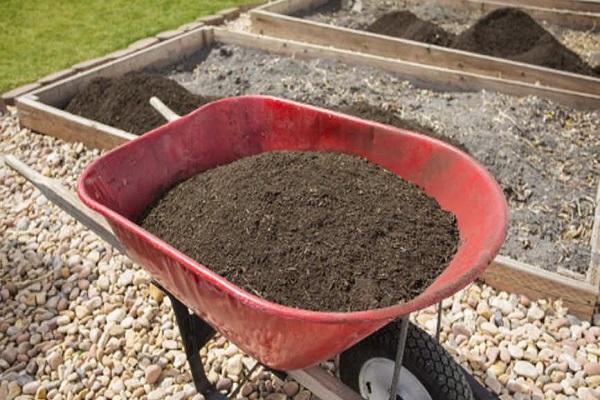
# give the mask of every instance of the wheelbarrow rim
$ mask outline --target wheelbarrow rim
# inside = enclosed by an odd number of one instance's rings
[[[508,220],[508,213],[506,201],[498,184],[488,171],[476,160],[440,140],[401,129],[328,110],[328,113],[346,118],[392,129],[403,135],[417,136],[428,141],[435,142],[437,147],[442,146],[468,160],[471,165],[494,193],[495,209],[498,213],[498,229],[489,236],[485,248],[481,250],[477,262],[456,278],[438,286],[434,293],[429,293],[429,288],[420,295],[408,301],[387,307],[358,311],[342,312],[309,310],[282,305],[257,296],[243,289],[196,261],[128,219],[93,199],[86,186],[85,182],[95,167],[117,152],[123,151],[131,146],[135,146],[138,140],[160,134],[165,125],[174,129],[196,113],[223,102],[242,99],[255,99],[270,100],[292,104],[322,112],[325,109],[271,96],[255,95],[248,95],[221,99],[203,106],[185,116],[156,128],[137,138],[109,151],[105,155],[89,164],[79,178],[77,184],[77,192],[83,203],[106,218],[110,225],[116,224],[143,240],[146,244],[167,255],[180,261],[185,268],[217,289],[228,292],[239,301],[267,313],[281,317],[321,323],[345,323],[373,321],[390,321],[434,304],[454,294],[475,280],[492,261],[499,250],[506,235]],[[185,304],[185,299],[179,299]]]

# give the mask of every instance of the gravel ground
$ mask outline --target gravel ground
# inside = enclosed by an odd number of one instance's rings
[[[46,200],[39,192],[4,165],[0,165],[0,297],[0,399],[23,399],[200,399],[195,394],[168,298],[151,286],[147,274],[124,257],[117,254],[94,235]],[[600,329],[569,315],[559,302],[531,302],[525,298],[496,292],[487,286],[473,285],[444,302],[442,341],[459,362],[505,399],[600,399]],[[15,154],[32,167],[72,188],[76,178],[84,166],[99,155],[98,151],[32,133],[18,126],[13,113],[0,119],[0,153]],[[238,398],[263,398],[269,400],[310,399],[310,394],[293,382],[280,382],[259,368],[248,380],[246,376],[254,362],[221,337],[217,337],[201,352],[210,379],[227,393],[242,385]],[[415,322],[431,332],[435,329],[435,311],[433,307],[414,314]],[[333,371],[333,363],[325,364]]]
[[[479,11],[466,12],[437,4],[400,0],[362,0],[363,9],[360,13],[346,9],[338,10],[331,6],[332,2],[315,11],[300,12],[297,16],[324,23],[355,29],[364,29],[381,16],[393,10],[406,9],[411,11],[421,18],[435,23],[448,31],[458,34],[473,24],[481,17],[486,14]],[[565,45],[578,54],[593,67],[600,64],[600,33],[594,32],[573,30],[543,22],[542,25]]]
[[[560,266],[578,272],[585,272],[590,260],[590,239],[599,169],[600,136],[596,134],[600,125],[600,115],[596,112],[581,112],[533,97],[520,98],[489,92],[467,93],[442,93],[416,88],[394,75],[378,70],[319,60],[303,61],[232,46],[226,46],[201,55],[203,61],[196,67],[198,60],[190,60],[187,64],[164,72],[194,93],[222,96],[257,93],[274,95],[318,105],[344,105],[360,100],[389,109],[404,118],[413,119],[463,143],[476,158],[485,164],[501,183],[510,202],[511,219],[508,237],[501,253],[552,271]]]

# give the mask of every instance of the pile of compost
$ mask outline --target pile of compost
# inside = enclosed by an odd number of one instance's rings
[[[512,60],[585,75],[596,75],[595,71],[576,54],[563,45],[550,33],[540,25],[524,11],[514,8],[500,8],[481,18],[467,30],[456,36],[431,22],[423,20],[410,11],[396,11],[385,14],[367,27],[368,31],[391,36],[459,49]]]
[[[165,124],[165,120],[149,103],[149,99],[153,96],[157,96],[172,110],[181,115],[189,113],[201,105],[214,100],[213,98],[195,95],[191,93],[174,81],[158,75],[137,72],[128,74],[120,78],[97,78],[82,90],[76,94],[66,107],[66,111],[136,134],[142,134],[159,126]]]
[[[578,55],[564,46],[551,34],[526,13],[520,10],[512,8],[503,8],[494,11],[480,19],[471,27],[459,35],[452,46],[459,49],[547,67],[581,74],[592,75],[593,71]]]
[[[175,186],[155,202],[140,220],[142,226],[186,254],[238,285],[259,296],[284,305],[314,310],[353,311],[389,306],[413,298],[423,292],[445,268],[456,252],[459,236],[454,215],[440,209],[438,203],[416,186],[361,158],[344,154],[307,152],[270,152],[247,158],[204,172]]]
[[[454,39],[454,35],[431,22],[423,20],[410,11],[402,10],[389,13],[377,19],[374,23],[369,26],[367,30],[374,33],[413,40],[441,46],[450,46]]]

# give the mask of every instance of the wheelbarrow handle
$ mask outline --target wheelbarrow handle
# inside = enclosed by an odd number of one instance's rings
[[[181,117],[172,110],[157,97],[153,95],[149,101],[150,105],[158,112],[169,122],[173,121]]]
[[[16,157],[12,155],[2,155],[4,163],[31,183],[45,196],[51,201],[95,233],[104,240],[121,253],[125,254],[124,249],[103,217],[87,207],[80,201],[76,194],[63,186],[57,180],[46,177],[38,173]]]

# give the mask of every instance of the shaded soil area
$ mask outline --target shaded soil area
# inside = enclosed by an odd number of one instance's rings
[[[461,143],[457,139],[441,134],[431,127],[423,125],[413,119],[405,119],[401,118],[392,110],[385,110],[380,107],[372,105],[364,101],[358,101],[348,106],[334,106],[330,108],[336,111],[361,118],[393,126],[402,129],[424,134],[447,143],[469,154],[469,150]]]
[[[330,24],[356,29],[468,51],[586,75],[598,76],[598,69],[592,69],[579,55],[562,44],[556,37],[523,11],[515,8],[500,8],[478,18],[473,17],[467,18],[459,13],[432,5],[422,4],[416,6],[409,3],[362,1],[365,9],[361,14],[343,8],[340,0],[334,0],[318,8],[298,13],[297,16]],[[447,20],[457,21],[453,24],[448,24]]]
[[[374,33],[413,40],[441,46],[450,46],[454,39],[454,35],[448,32],[431,22],[423,20],[410,11],[402,10],[389,13],[382,16],[369,26],[367,30]]]
[[[139,135],[166,123],[164,119],[149,103],[151,96],[156,96],[175,112],[181,115],[187,114],[202,105],[215,99],[192,94],[174,81],[158,75],[137,72],[128,74],[120,78],[98,78],[94,80],[84,89],[75,95],[65,108],[66,111]]]
[[[551,34],[526,13],[520,10],[512,8],[504,8],[493,11],[479,20],[471,27],[459,35],[453,45],[455,48],[542,66],[582,74],[591,75],[596,74],[578,55],[564,46]]]
[[[183,252],[245,289],[269,300],[285,305],[313,310],[352,311],[384,307],[414,298],[427,288],[451,260],[458,246],[458,233],[454,215],[440,209],[437,203],[416,186],[363,159],[345,154],[306,152],[270,152],[247,158],[204,172],[172,188],[150,208],[140,222],[143,227],[170,243]]]

